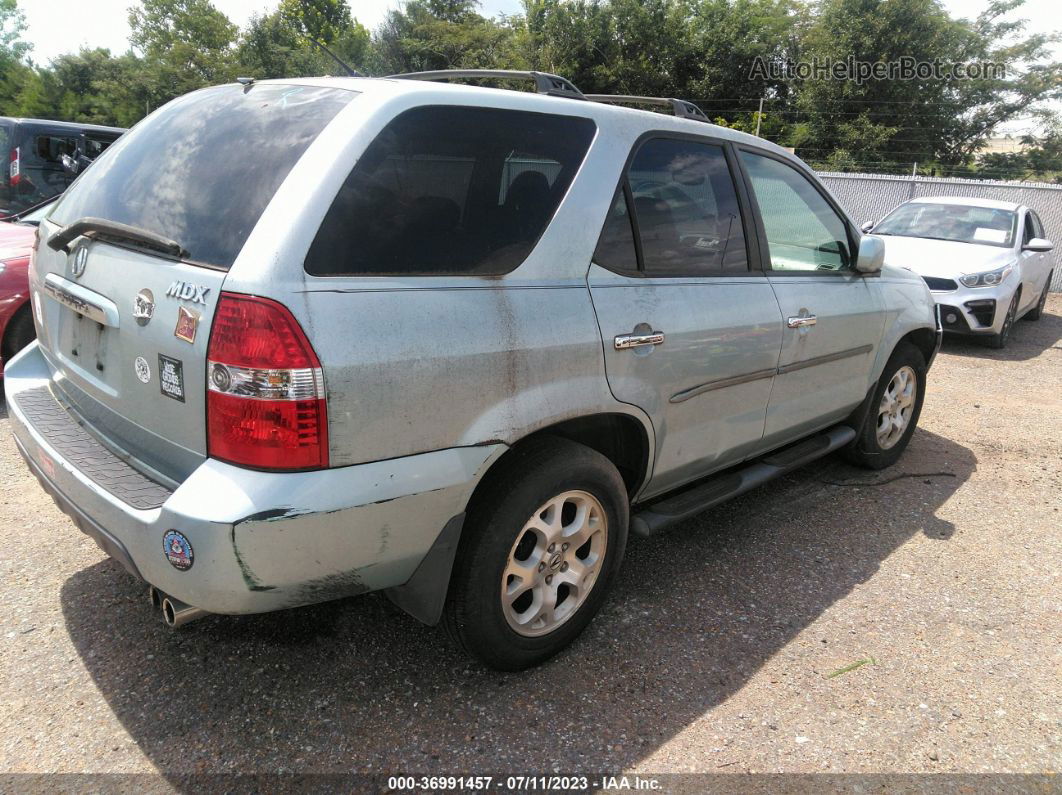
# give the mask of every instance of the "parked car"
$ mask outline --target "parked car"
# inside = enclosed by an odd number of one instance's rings
[[[53,200],[49,200],[38,206],[0,222],[0,367],[35,338],[35,331],[29,303],[28,266],[38,224],[47,212]]]
[[[993,348],[1005,347],[1016,319],[1038,320],[1043,313],[1053,274],[1052,242],[1046,238],[1044,227],[1033,209],[1013,203],[986,199],[958,197],[919,198],[901,204],[877,224],[864,229],[886,239],[886,262],[909,269],[922,276],[940,305],[943,328],[946,332],[984,337]]]
[[[209,613],[256,613],[380,590],[427,625],[442,621],[463,647],[500,670],[541,662],[574,640],[600,607],[622,561],[629,530],[646,536],[837,449],[871,469],[896,462],[915,429],[940,334],[932,298],[920,277],[883,264],[882,240],[860,232],[802,161],[760,138],[712,125],[689,103],[662,100],[678,117],[588,100],[559,76],[518,73],[537,82],[539,93],[402,79],[326,78],[252,82],[205,89],[170,102],[117,142],[44,219],[30,279],[39,340],[9,363],[4,383],[17,446],[46,491],[102,548],[150,586],[152,600],[172,626]]]
[[[0,117],[0,152],[8,152],[8,170],[0,181],[0,217],[16,214],[31,208],[63,192],[81,170],[123,134],[125,129],[98,125],[35,119]]]

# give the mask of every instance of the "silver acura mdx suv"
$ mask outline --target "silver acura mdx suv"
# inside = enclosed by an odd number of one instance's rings
[[[677,100],[619,99],[662,103],[668,114],[617,106],[616,97],[585,97],[563,78],[518,72],[535,83],[536,93],[440,82],[450,74],[239,82],[187,94],[154,112],[114,145],[68,190],[40,226],[30,285],[38,341],[12,360],[3,379],[17,446],[45,489],[84,532],[146,584],[169,625],[180,625],[201,615],[265,612],[378,590],[427,625],[442,621],[461,645],[493,667],[514,670],[540,662],[572,641],[597,612],[622,561],[628,531],[645,536],[836,449],[872,469],[894,463],[914,431],[940,334],[933,298],[918,275],[883,265],[882,240],[862,235],[802,161],[772,143],[707,123],[697,107]]]

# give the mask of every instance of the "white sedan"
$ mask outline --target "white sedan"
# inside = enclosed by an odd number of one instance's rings
[[[923,277],[940,307],[942,327],[948,332],[984,336],[993,347],[1004,348],[1016,319],[1038,320],[1043,311],[1052,276],[1052,244],[1046,237],[1041,221],[1032,209],[1017,204],[986,199],[955,197],[918,198],[901,204],[875,225],[866,225],[863,230],[884,238],[887,263],[907,268]]]

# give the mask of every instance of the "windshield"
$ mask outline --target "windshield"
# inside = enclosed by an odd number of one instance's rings
[[[915,237],[1010,248],[1014,243],[1017,215],[1014,211],[974,206],[915,202],[901,205],[872,229],[872,234]]]
[[[187,250],[190,261],[228,269],[232,264],[279,185],[318,134],[357,93],[342,89],[274,84],[240,85],[234,84],[197,91],[174,100],[142,122],[107,149],[86,173],[72,185],[53,210],[49,220],[65,226],[88,216],[121,223],[174,240]]]

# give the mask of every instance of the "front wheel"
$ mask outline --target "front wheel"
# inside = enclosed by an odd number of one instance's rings
[[[988,338],[988,346],[995,349],[1003,349],[1007,344],[1016,318],[1020,294],[1016,291],[1008,308],[1007,313],[1002,326],[1000,332]]]
[[[1038,321],[1043,315],[1053,276],[1053,270],[1048,275],[1048,276],[1042,292],[1036,306],[1025,315],[1024,319],[1031,321]]]
[[[908,444],[916,426],[923,404],[927,370],[924,357],[919,349],[909,343],[902,343],[895,350],[887,363],[872,399],[873,407],[855,441],[846,451],[846,457],[853,463],[869,469],[882,469],[896,462]]]
[[[519,670],[545,661],[573,641],[598,611],[623,557],[629,518],[628,499],[623,479],[609,459],[580,444],[556,437],[533,441],[512,451],[481,490],[470,510],[455,563],[443,621],[451,636],[468,652],[498,670]]]

